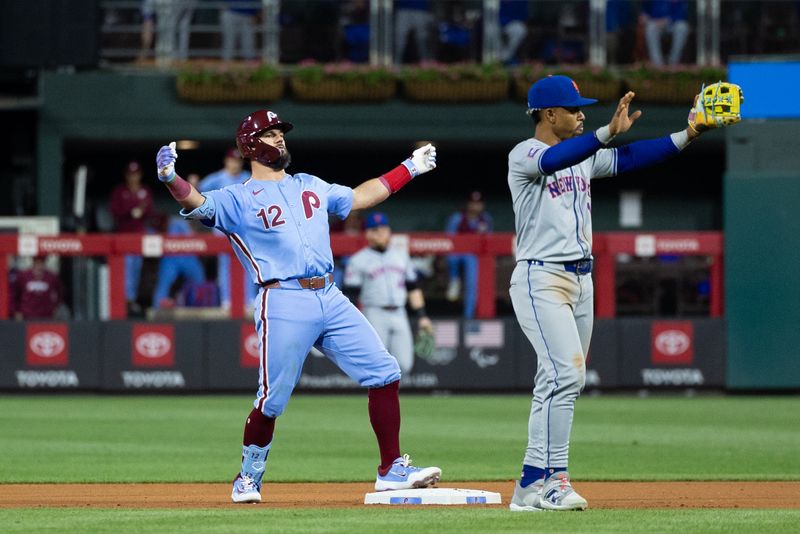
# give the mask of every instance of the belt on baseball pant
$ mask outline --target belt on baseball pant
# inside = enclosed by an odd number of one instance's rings
[[[564,269],[565,271],[574,273],[580,275],[590,274],[592,271],[593,263],[593,259],[582,259],[580,260],[561,262],[546,262],[538,260],[528,260],[529,265],[530,264],[541,266],[547,266]]]
[[[300,278],[284,280],[277,280],[275,279],[269,280],[262,284],[261,287],[268,289],[283,287],[285,288],[304,289],[318,290],[323,288],[332,283],[334,278],[332,273],[328,273],[328,274],[321,276],[306,278]]]
[[[387,311],[395,311],[401,308],[398,306],[380,306],[381,309]]]

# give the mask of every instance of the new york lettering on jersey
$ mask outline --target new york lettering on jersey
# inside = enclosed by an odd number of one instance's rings
[[[514,200],[517,231],[517,259],[536,259],[544,261],[568,261],[583,257],[590,257],[592,244],[591,199],[591,179],[615,175],[616,171],[616,149],[601,149],[584,161],[546,176],[541,167],[541,159],[549,146],[535,139],[528,139],[518,144],[510,153],[508,181]]]

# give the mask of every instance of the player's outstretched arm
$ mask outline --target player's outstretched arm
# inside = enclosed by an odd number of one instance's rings
[[[406,160],[402,164],[381,176],[367,181],[356,187],[354,191],[352,210],[367,209],[378,204],[400,189],[415,177],[430,171],[436,168],[436,148],[430,143],[412,152],[412,156]]]
[[[719,82],[710,86],[701,88],[701,92],[695,98],[687,119],[688,125],[686,129],[664,137],[634,142],[617,148],[617,163],[616,174],[652,165],[678,153],[702,133],[710,129],[738,123],[741,119],[740,108],[743,98],[740,87],[734,84]]]
[[[172,195],[185,210],[190,211],[203,205],[206,199],[190,184],[177,175],[175,171],[175,162],[177,159],[176,143],[172,142],[168,145],[162,146],[158,152],[156,158],[158,177],[161,182],[165,185]]]

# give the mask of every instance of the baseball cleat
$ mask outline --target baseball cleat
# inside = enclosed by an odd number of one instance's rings
[[[388,472],[384,475],[377,474],[375,485],[375,491],[399,490],[417,488],[424,488],[432,485],[438,482],[441,476],[441,469],[437,467],[418,468],[410,465],[411,461],[410,457],[406,454],[396,459],[393,463]]]
[[[545,480],[541,479],[523,488],[518,480],[515,484],[515,489],[509,507],[510,511],[521,512],[533,512],[542,510],[540,504],[542,491]]]
[[[231,497],[234,503],[261,503],[260,487],[252,478],[246,475],[242,477],[240,473],[234,480]]]
[[[539,506],[546,510],[584,510],[588,508],[588,502],[576,492],[571,486],[568,473],[564,471],[553,474],[545,482],[542,491]]]

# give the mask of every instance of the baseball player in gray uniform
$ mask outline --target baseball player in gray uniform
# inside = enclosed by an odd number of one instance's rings
[[[368,245],[351,257],[346,268],[344,280],[344,291],[347,296],[358,297],[362,312],[375,329],[388,350],[397,360],[404,375],[411,372],[414,361],[413,334],[406,312],[407,300],[411,311],[418,321],[418,328],[433,333],[433,326],[426,313],[423,292],[419,286],[416,272],[407,252],[396,247],[390,247],[391,229],[385,214],[377,212],[367,216],[365,227]]]
[[[622,97],[609,124],[593,132],[583,133],[584,114],[580,109],[597,101],[581,96],[577,84],[567,76],[550,76],[533,83],[528,95],[528,112],[535,124],[535,135],[517,144],[508,156],[508,179],[515,215],[517,264],[511,278],[510,293],[518,322],[531,343],[538,358],[528,432],[528,441],[520,480],[516,484],[510,508],[515,511],[587,509],[589,503],[571,487],[567,470],[569,440],[575,402],[585,384],[585,365],[593,324],[591,193],[589,181],[654,164],[678,153],[704,130],[692,128],[692,115],[687,129],[664,137],[636,142],[616,148],[605,148],[612,138],[629,130],[641,112],[628,113],[634,93],[629,92]]]

